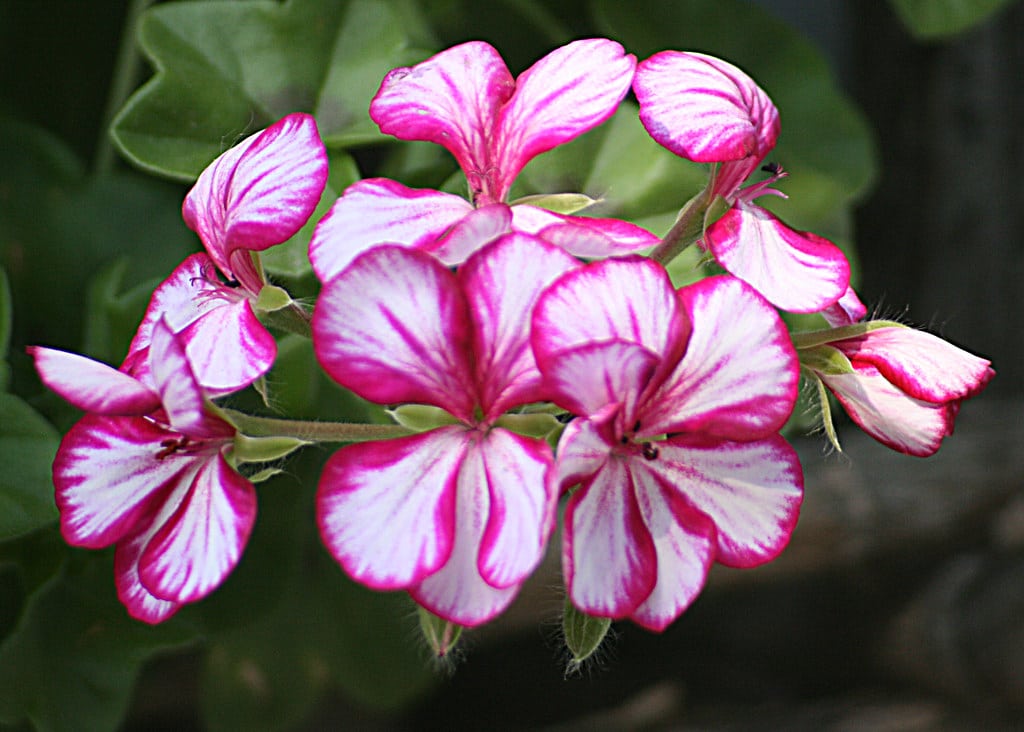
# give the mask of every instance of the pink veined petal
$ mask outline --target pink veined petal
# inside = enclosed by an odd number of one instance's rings
[[[483,41],[473,41],[452,47],[411,68],[397,68],[388,73],[370,105],[370,115],[384,133],[406,140],[423,140],[442,145],[456,157],[474,192],[493,192],[497,180],[490,148],[497,112],[515,90],[515,84],[503,60],[493,47]],[[487,195],[482,203],[500,202],[501,196]]]
[[[820,312],[831,327],[839,327],[856,323],[865,317],[867,313],[867,308],[861,301],[852,287],[848,287],[845,293],[837,302]]]
[[[475,378],[480,390],[480,404],[486,421],[495,419],[511,407],[542,399],[541,380],[530,345],[530,320],[533,308],[541,292],[560,275],[578,266],[579,262],[558,248],[525,234],[507,234],[476,253],[458,270],[457,277],[466,295],[472,317]]]
[[[676,154],[697,162],[718,162],[746,160],[744,166],[735,166],[729,177],[728,190],[717,184],[715,190],[727,196],[736,189],[775,144],[780,129],[777,111],[768,96],[740,69],[720,59],[693,52],[663,51],[638,64],[633,87],[640,105],[640,119],[653,139]]]
[[[448,561],[460,526],[456,521],[456,494],[460,473],[470,445],[471,433],[460,427],[445,427],[436,430],[390,440],[349,445],[338,450],[328,461],[321,475],[317,496],[317,518],[321,536],[328,549],[349,575],[374,589],[385,590],[408,588],[435,572]]]
[[[663,489],[653,475],[635,467],[636,461],[631,461],[637,482],[637,496],[644,520],[653,539],[657,558],[657,581],[653,590],[629,617],[647,629],[660,632],[666,629],[696,598],[704,587],[708,572],[715,556],[716,531],[714,525],[708,518],[692,508],[675,491]]]
[[[552,51],[517,78],[514,93],[499,113],[492,142],[493,148],[491,162],[500,174],[498,200],[503,200],[515,178],[528,161],[538,155],[573,139],[610,118],[630,88],[636,63],[636,57],[625,53],[620,43],[605,39],[585,39],[570,43]]]
[[[619,618],[629,616],[649,596],[657,582],[657,559],[656,548],[637,501],[635,485],[626,460],[620,455],[612,455],[599,472],[586,481],[570,498],[566,509],[562,559],[564,576],[570,599],[576,607],[586,613],[597,616]]]
[[[183,342],[184,338],[173,334],[165,321],[161,320],[152,328],[149,354],[150,372],[171,428],[193,438],[212,438],[231,439],[235,433],[234,428],[223,420],[207,413],[202,389],[197,380],[190,365]]]
[[[632,430],[638,414],[637,406],[640,398],[661,363],[657,355],[634,343],[618,341],[585,344],[559,353],[545,362],[543,367],[544,385],[549,398],[572,413],[589,417],[597,414],[613,403],[619,406],[615,428],[622,434]]]
[[[476,401],[471,356],[471,326],[467,303],[454,275],[430,254],[394,246],[382,246],[365,253],[322,289],[313,315],[312,326],[315,352],[327,373],[339,383],[371,401],[387,404],[410,402],[435,405],[464,420],[470,421]]]
[[[231,468],[221,452],[194,457],[200,466],[183,497],[170,516],[163,510],[153,523],[160,527],[146,545],[139,559],[139,575],[141,583],[156,597],[182,603],[192,602],[201,599],[218,587],[237,564],[251,533],[256,518],[256,498],[254,485]]]
[[[139,530],[139,525],[153,501],[159,501],[180,480],[189,480],[196,464],[177,455],[160,458],[161,446],[165,440],[177,440],[181,436],[140,417],[103,417],[86,414],[63,438],[53,464],[56,503],[60,513],[61,532],[69,544],[90,548],[106,547]]]
[[[838,341],[831,344],[852,360],[869,363],[879,370],[885,378],[910,396],[930,402],[942,402],[969,397],[979,393],[994,375],[988,360],[975,356],[932,334],[911,328],[893,326],[874,329],[858,337]]]
[[[454,539],[448,559],[439,569],[408,589],[413,599],[431,612],[449,621],[468,627],[477,626],[494,618],[510,604],[519,588],[518,583],[496,588],[483,577],[480,570],[487,561],[482,553],[488,531],[489,519],[495,509],[489,487],[490,477],[484,449],[478,442],[470,446],[458,471],[458,481],[454,503]],[[499,577],[506,578],[506,570],[517,571],[523,567],[506,567],[491,563],[490,567]],[[532,546],[518,549],[532,556],[537,549]],[[492,554],[490,560],[498,560]]]
[[[440,261],[449,266],[456,266],[464,262],[468,257],[488,243],[511,230],[512,214],[510,207],[501,203],[495,203],[473,210],[452,226],[449,231],[428,248]]]
[[[600,261],[567,273],[547,289],[538,302],[533,316],[532,345],[541,370],[562,351],[589,343],[615,340],[636,343],[664,359],[670,359],[684,349],[690,326],[679,307],[673,287],[663,267],[647,258],[627,257],[622,259]]]
[[[498,428],[489,431],[478,447],[479,472],[489,496],[489,510],[480,544],[478,567],[480,576],[492,587],[505,588],[519,584],[527,578],[542,558],[545,546],[554,526],[557,492],[551,447],[542,439],[529,438]]]
[[[599,258],[624,255],[653,246],[659,242],[659,238],[641,227],[623,220],[564,215],[526,204],[512,206],[513,219],[512,228],[517,231],[535,234],[577,257],[590,258]]]
[[[142,550],[159,527],[151,526],[145,530],[119,542],[115,552],[114,563],[115,583],[119,599],[126,608],[131,617],[153,625],[163,622],[176,613],[183,604],[158,598],[142,585],[139,576],[139,560]]]
[[[854,363],[855,373],[835,375],[818,374],[820,378],[835,395],[851,418],[866,432],[878,441],[899,452],[920,457],[930,456],[939,449],[942,439],[952,433],[958,402],[936,403],[920,400],[908,395],[892,384],[874,367],[868,364]]]
[[[749,283],[774,305],[784,310],[800,313],[818,312],[832,305],[845,294],[849,286],[849,264],[841,250],[829,241],[814,234],[791,229],[764,208],[752,203],[738,201],[705,232],[705,242],[720,264],[733,275]]]
[[[160,405],[160,399],[158,394],[138,380],[107,365],[76,354],[43,347],[27,347],[26,351],[34,359],[36,371],[44,384],[83,411],[105,415],[140,416],[155,411]]]
[[[591,418],[579,418],[571,420],[566,426],[559,440],[555,467],[559,488],[563,492],[568,490],[599,472],[610,458],[612,444],[616,438],[610,426],[619,410],[619,404],[612,404]]]
[[[411,189],[394,181],[379,178],[361,180],[348,187],[316,227],[310,243],[309,255],[314,270],[321,281],[326,282],[342,272],[359,254],[381,243],[393,243],[415,248],[432,248],[436,240],[473,210],[472,205],[462,197],[437,191]]]
[[[685,355],[654,391],[644,396],[638,419],[642,422],[640,434],[650,436],[678,432],[698,432],[736,440],[757,439],[778,431],[791,414],[798,393],[799,363],[788,332],[775,310],[754,290],[735,278],[720,276],[705,279],[679,290],[678,295],[682,310],[693,324]]]
[[[787,544],[797,521],[803,493],[803,477],[800,462],[794,450],[778,435],[754,442],[737,443],[681,434],[656,443],[658,452],[655,460],[634,460],[634,472],[646,471],[668,492],[675,492],[714,523],[717,530],[716,561],[732,567],[749,567],[759,565],[776,557]]]
[[[261,250],[286,241],[304,225],[318,204],[326,184],[328,169],[326,151],[320,139],[314,118],[304,112],[289,115],[225,153],[204,170],[183,203],[183,215],[188,226],[199,234],[210,255],[227,276],[234,277],[230,256],[234,249]]]

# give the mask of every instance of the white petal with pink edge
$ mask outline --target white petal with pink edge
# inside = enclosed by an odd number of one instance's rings
[[[472,204],[459,196],[432,190],[411,189],[394,181],[379,178],[359,181],[348,188],[316,226],[309,246],[309,257],[314,270],[321,281],[326,282],[344,270],[359,254],[381,243],[399,244],[413,248],[431,248],[437,239],[473,210]]]
[[[787,544],[797,521],[803,493],[802,469],[795,451],[778,435],[746,444],[691,436],[677,436],[655,443],[659,449],[656,459],[642,462],[642,467],[668,491],[676,491],[683,499],[713,522],[717,530],[716,561],[734,567],[749,567],[759,565],[777,556]]]
[[[392,440],[344,446],[329,459],[321,475],[317,496],[317,518],[322,539],[334,557],[353,578],[375,589],[386,590],[407,588],[438,570],[449,559],[459,526],[456,522],[456,494],[459,477],[472,436],[464,427],[448,427]]]
[[[480,463],[475,479],[466,473],[469,464],[463,466],[464,481],[481,480],[489,498],[489,508],[484,532],[481,539],[478,566],[480,576],[493,587],[504,588],[519,584],[527,578],[542,558],[545,546],[553,528],[557,496],[552,451],[544,439],[531,439],[499,428],[490,430],[476,448],[477,455],[472,458]]]
[[[907,327],[892,326],[873,329],[861,336],[831,343],[850,359],[872,364],[891,382],[910,396],[932,402],[941,402],[968,397],[978,393],[994,375],[988,360],[975,356],[932,334]]]
[[[633,479],[624,456],[612,454],[599,472],[586,481],[570,498],[566,511],[562,558],[563,570],[570,599],[574,605],[585,613],[601,617],[625,617],[632,613],[651,593],[657,581],[657,558],[656,549],[637,501]]]
[[[577,257],[590,258],[599,258],[624,255],[656,245],[659,241],[658,237],[639,226],[622,220],[560,214],[535,206],[524,204],[512,205],[513,221],[512,226],[514,230],[537,235]]]
[[[725,162],[751,157],[753,166],[774,146],[779,132],[778,113],[768,96],[740,69],[720,59],[693,52],[662,51],[638,64],[633,87],[640,105],[640,119],[653,139],[676,154],[697,162]]]
[[[852,287],[848,287],[846,292],[837,302],[820,312],[831,327],[839,327],[855,323],[864,318],[867,312],[867,308],[861,301]]]
[[[37,373],[46,386],[83,411],[98,414],[127,416],[148,414],[160,406],[160,398],[157,393],[136,379],[107,365],[76,354],[43,347],[27,347],[27,352],[33,357]]]
[[[61,532],[69,544],[91,548],[105,547],[136,531],[140,518],[155,501],[160,500],[178,481],[189,480],[197,468],[196,462],[174,455],[163,459],[159,458],[164,440],[178,440],[181,435],[165,430],[146,419],[135,417],[103,417],[86,414],[64,437],[55,457],[53,469],[56,502],[60,512]]]
[[[454,155],[466,174],[472,188],[483,188],[482,180],[493,174],[489,145],[497,112],[513,92],[515,84],[504,62],[496,50],[485,42],[473,41],[452,47],[411,68],[397,68],[388,73],[370,105],[369,115],[380,127],[381,131],[404,140],[423,140],[442,145]]]
[[[319,296],[312,320],[314,347],[319,361],[333,379],[368,400],[386,404],[413,402],[441,407],[462,420],[470,420],[476,402],[471,357],[472,340],[469,310],[455,275],[429,254],[394,246],[381,246],[363,254],[344,271],[325,285]]]
[[[218,158],[201,175],[185,199],[183,214],[187,225],[199,234],[208,251],[225,274],[231,276],[229,257],[233,249],[261,250],[283,242],[295,234],[306,222],[318,204],[326,184],[328,171],[327,156],[313,117],[302,112],[287,116]]]
[[[220,452],[192,458],[200,462],[200,468],[186,489],[180,503],[168,502],[153,520],[159,528],[144,548],[139,559],[139,577],[144,587],[157,597],[183,603],[199,600],[217,588],[238,563],[254,524],[256,515],[256,497],[253,485],[234,470]]]
[[[600,261],[564,274],[542,295],[534,311],[532,345],[541,368],[560,352],[583,344],[616,340],[635,343],[664,358],[669,358],[684,347],[689,325],[679,307],[673,287],[663,267],[651,260],[638,257],[628,257],[621,259]]]
[[[159,527],[150,524],[146,529],[119,542],[115,552],[114,562],[115,584],[119,599],[132,617],[150,624],[159,624],[173,615],[181,608],[181,603],[158,598],[142,585],[139,576],[139,559],[143,549]]]
[[[619,409],[619,404],[611,404],[590,419],[581,418],[573,419],[567,424],[559,440],[557,452],[555,469],[560,490],[566,491],[600,471],[610,458],[614,437],[610,425]]]
[[[476,378],[481,390],[480,398],[485,420],[495,419],[511,407],[544,399],[540,389],[541,374],[537,369],[530,343],[531,313],[541,292],[560,275],[578,266],[579,262],[558,248],[526,234],[509,234],[490,244],[467,260],[456,274],[468,300],[472,318]]]
[[[868,364],[853,363],[855,373],[832,375],[818,374],[823,382],[836,396],[851,418],[866,432],[880,442],[899,452],[920,457],[930,456],[938,450],[944,437],[952,434],[956,403],[934,403],[917,399],[908,395],[892,384],[874,367]]]
[[[681,307],[693,324],[685,354],[674,369],[644,401],[638,418],[642,420],[640,434],[648,436],[677,432],[699,432],[740,440],[756,439],[778,431],[792,412],[798,392],[799,364],[787,330],[776,311],[754,290],[735,278],[720,276],[705,279],[681,289],[678,294]]]
[[[488,243],[511,230],[512,214],[510,207],[501,203],[494,203],[472,210],[452,226],[448,232],[431,245],[424,247],[445,264],[449,266],[456,266],[465,261],[468,257]]]
[[[702,590],[715,555],[716,532],[712,522],[690,506],[673,491],[664,489],[652,472],[645,470],[641,460],[633,459],[630,465],[636,479],[638,501],[657,553],[657,584],[644,601],[629,617],[647,629],[661,632],[689,606]]]
[[[517,78],[515,92],[501,111],[493,143],[495,148],[493,162],[502,175],[504,192],[525,164],[535,156],[571,140],[605,121],[613,114],[630,87],[636,65],[635,56],[625,54],[621,44],[605,39],[584,39],[567,44],[552,51]]]
[[[791,312],[802,313],[818,312],[834,304],[848,291],[850,273],[849,264],[841,250],[829,241],[814,234],[791,229],[764,208],[744,201],[739,201],[705,232],[705,241],[720,264],[733,275],[749,283],[777,307]]]

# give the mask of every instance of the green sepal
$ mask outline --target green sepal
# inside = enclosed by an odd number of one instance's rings
[[[563,426],[552,413],[530,413],[504,414],[495,421],[495,425],[519,434],[531,437],[544,437]]]
[[[818,395],[820,403],[821,417],[824,431],[829,441],[838,452],[843,452],[834,426],[831,410],[831,404],[828,392],[821,379],[814,375],[813,379],[816,385]]]
[[[511,205],[528,205],[548,210],[555,213],[568,215],[576,213],[601,202],[600,198],[596,199],[581,193],[560,193],[556,194],[536,194],[524,196],[513,201]]]
[[[438,407],[412,404],[414,405],[403,405],[387,411],[390,416],[400,425],[415,432],[421,432],[452,424],[458,424],[459,420],[448,412]]]
[[[293,302],[291,297],[287,291],[277,286],[267,284],[261,289],[256,301],[255,306],[256,310],[264,312],[273,312],[287,307]]]
[[[446,658],[455,647],[461,635],[463,627],[436,616],[422,607],[418,607],[418,618],[421,631],[434,657],[439,659]]]
[[[793,345],[798,349],[807,349],[838,341],[861,336],[878,329],[895,327],[904,328],[909,327],[896,321],[880,320],[872,320],[833,328],[792,334]]]
[[[241,433],[235,433],[233,457],[239,463],[269,462],[283,458],[300,448],[311,443],[294,437],[280,436],[253,437]]]
[[[821,345],[814,348],[799,351],[801,367],[819,374],[830,375],[837,375],[855,373],[850,361],[842,352],[835,348],[827,345]]]
[[[257,473],[247,476],[247,478],[251,483],[255,484],[263,482],[279,474],[283,473],[282,469],[274,468],[267,468],[257,472]]]
[[[566,645],[571,654],[568,671],[572,672],[578,669],[580,665],[597,651],[609,631],[611,624],[611,619],[592,616],[585,613],[576,608],[567,597],[563,614],[563,629]]]

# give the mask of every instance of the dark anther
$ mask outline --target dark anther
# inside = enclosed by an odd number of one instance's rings
[[[628,444],[629,440],[627,436],[622,436],[620,439],[620,444],[624,445]]]
[[[762,171],[768,173],[772,175],[777,175],[781,170],[781,165],[775,162],[770,162],[760,168]]]
[[[633,427],[632,431],[635,432],[639,431],[641,424],[639,420],[637,420]]]
[[[183,449],[189,444],[189,439],[186,435],[177,440],[173,439],[167,439],[160,442],[162,448],[156,455],[156,460],[162,460],[178,451],[179,449]]]
[[[573,420],[575,416],[571,413],[567,412],[563,412],[555,416],[558,423],[567,424]]]
[[[659,454],[658,448],[649,442],[645,442],[641,444],[641,449],[643,457],[648,460],[655,460]]]
[[[241,283],[236,279],[231,278],[227,280],[224,284],[230,288],[237,288],[241,286]]]

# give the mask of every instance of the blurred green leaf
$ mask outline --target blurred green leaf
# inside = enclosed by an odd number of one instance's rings
[[[55,521],[58,515],[54,501],[51,467],[59,440],[57,430],[17,396],[0,393],[0,465],[4,465],[0,483],[0,541],[20,536]]]
[[[983,22],[996,12],[1009,5],[1016,0],[890,0],[891,4],[906,27],[919,39],[937,39],[967,30]]]
[[[9,284],[4,269],[0,266],[0,393],[6,392],[9,386],[10,376],[10,369],[6,361],[7,354],[10,345],[13,316],[13,306]]]
[[[135,164],[149,171],[184,180],[193,180],[208,163],[242,137],[293,111],[309,111],[316,116],[322,137],[329,146],[338,147],[383,139],[368,115],[369,102],[388,70],[424,59],[435,44],[414,3],[409,0],[292,0],[282,3],[259,0],[169,3],[148,10],[140,25],[140,43],[158,73],[130,99],[113,124],[112,135],[119,148]]]
[[[39,587],[32,595],[16,629],[0,646],[0,722],[11,724],[27,719],[40,731],[114,730],[126,711],[140,664],[154,653],[186,644],[194,640],[194,633],[185,623],[172,619],[154,628],[129,618],[114,593],[112,563],[108,560],[86,562],[82,571],[59,574]]]

